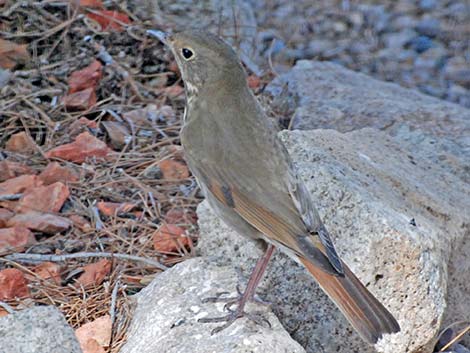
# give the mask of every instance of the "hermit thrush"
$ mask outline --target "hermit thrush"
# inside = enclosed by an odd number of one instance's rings
[[[245,72],[234,50],[220,38],[206,32],[192,31],[168,35],[159,31],[148,31],[170,47],[175,57],[184,81],[187,100],[181,137],[186,159],[202,190],[215,212],[240,234],[265,241],[268,245],[265,255],[259,260],[251,276],[246,289],[239,299],[237,309],[223,318],[204,321],[226,321],[224,328],[243,315],[246,302],[251,299],[275,247],[278,247],[288,255],[304,265],[366,342],[375,343],[385,333],[394,333],[400,330],[398,323],[385,307],[367,290],[337,254],[328,232],[323,224],[303,183],[296,174],[286,150],[257,100],[247,85]]]

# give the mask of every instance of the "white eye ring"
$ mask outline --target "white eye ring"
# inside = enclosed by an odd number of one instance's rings
[[[185,47],[181,49],[181,53],[184,59],[188,61],[194,58],[194,53],[192,49],[187,47]]]

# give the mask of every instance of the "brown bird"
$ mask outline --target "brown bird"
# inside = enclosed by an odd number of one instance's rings
[[[242,235],[255,239],[261,239],[267,243],[267,250],[256,265],[245,290],[238,300],[236,309],[223,318],[206,319],[205,322],[226,322],[219,330],[228,326],[238,318],[245,315],[244,308],[247,301],[252,300],[257,286],[276,246],[298,262],[302,263],[366,342],[373,344],[385,333],[399,332],[400,328],[394,317],[365,287],[340,258],[305,186],[296,173],[286,150],[257,100],[247,85],[245,72],[234,50],[219,37],[200,31],[189,31],[171,35],[158,31],[148,31],[170,47],[175,57],[184,81],[187,100],[181,137],[187,163],[211,206],[221,219]]]

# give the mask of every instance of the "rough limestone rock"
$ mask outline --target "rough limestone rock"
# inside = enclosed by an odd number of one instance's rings
[[[40,306],[16,312],[0,318],[0,353],[80,353],[82,352],[73,330],[66,322],[64,317],[54,306]]]
[[[273,314],[266,307],[249,305],[249,311],[262,311],[262,315],[270,322],[271,328],[266,325],[258,325],[245,318],[238,320],[231,326],[222,332],[211,335],[211,331],[220,324],[197,323],[198,318],[224,316],[223,303],[203,303],[202,299],[214,296],[223,291],[228,291],[230,296],[236,295],[237,275],[232,267],[216,266],[206,259],[196,258],[179,264],[156,277],[148,286],[137,295],[137,306],[128,333],[128,339],[120,353],[152,353],[156,352],[175,353],[191,352],[212,353],[305,353],[304,349],[290,337]]]
[[[394,137],[398,144],[410,151],[409,155],[419,167],[421,161],[430,161],[444,173],[454,174],[467,184],[467,188],[470,183],[470,109],[440,100],[397,85],[376,80],[363,74],[354,72],[334,63],[310,61],[299,61],[293,69],[273,81],[266,90],[274,96],[274,104],[281,104],[283,108],[293,112],[293,128],[306,130],[320,128],[331,128],[342,132],[346,132],[368,127],[379,129]],[[462,320],[468,320],[470,288],[470,247],[468,233],[466,237],[460,237],[453,243],[454,249],[448,264],[449,268],[448,306],[443,326]],[[470,223],[470,212],[469,208],[460,210],[466,215],[466,224]],[[460,183],[450,188],[459,191]],[[470,345],[470,338],[465,342]],[[443,196],[447,193],[445,189]]]
[[[468,244],[463,248],[465,234],[469,232],[468,213],[470,206],[470,188],[459,177],[447,172],[431,161],[421,158],[420,151],[408,151],[388,135],[373,129],[364,129],[343,134],[332,130],[282,132],[281,136],[291,154],[299,172],[316,201],[320,214],[333,237],[340,254],[362,281],[397,318],[403,330],[399,334],[386,337],[375,348],[381,352],[430,352],[445,314],[446,306],[455,304],[446,302],[448,275],[447,267],[451,258],[470,252]],[[309,352],[374,352],[358,336],[305,270],[284,255],[277,253],[270,266],[259,294],[263,299],[273,303],[274,312],[295,339]],[[248,276],[255,261],[261,252],[257,247],[228,229],[204,203],[198,210],[201,239],[198,248],[201,255],[211,258],[214,263],[239,267]],[[465,287],[468,281],[468,272],[460,272],[462,278],[455,285]],[[462,300],[460,304],[464,313],[470,312],[470,302]]]
[[[379,81],[363,74],[352,71],[334,63],[311,61],[299,61],[292,70],[278,77],[265,90],[275,97],[275,104],[280,104],[293,112],[292,128],[304,130],[317,129],[333,129],[344,132],[370,127],[385,131],[407,145],[410,150],[419,149],[422,157],[432,160],[443,168],[451,171],[470,184],[470,109],[425,95],[413,90],[404,88],[396,84]]]

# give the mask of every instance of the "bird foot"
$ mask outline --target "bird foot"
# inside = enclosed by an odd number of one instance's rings
[[[240,290],[239,286],[237,286],[238,296],[225,297],[230,293],[228,292],[220,292],[214,297],[209,297],[202,300],[203,303],[215,303],[220,302],[225,303],[223,310],[229,312],[229,314],[221,317],[207,318],[202,318],[198,320],[198,322],[205,323],[212,323],[225,322],[223,325],[216,328],[211,332],[212,335],[222,331],[228,327],[240,318],[245,317],[259,325],[267,324],[269,328],[271,326],[270,322],[259,312],[248,313],[244,311],[244,306],[247,301],[255,302],[265,306],[270,306],[271,303],[264,301],[255,295],[248,295]],[[233,305],[237,305],[236,309],[232,309]],[[245,298],[246,295],[249,298]]]
[[[228,297],[224,296],[231,293],[227,291],[217,293],[215,297],[209,297],[202,299],[202,303],[225,303],[224,310],[240,302],[244,294],[241,290],[239,285],[236,287],[238,295],[236,296],[232,296]],[[248,299],[249,302],[253,302],[259,304],[263,306],[269,307],[273,304],[262,299],[257,295],[255,294]]]
[[[217,323],[224,322],[224,324],[220,326],[215,328],[211,331],[211,335],[217,334],[230,326],[238,319],[244,317],[252,321],[256,324],[261,326],[266,325],[271,328],[270,322],[264,317],[262,312],[258,312],[248,313],[242,310],[239,310],[239,307],[233,311],[225,306],[223,307],[231,312],[227,315],[220,317],[206,318],[202,318],[198,320],[198,322],[205,323]]]

